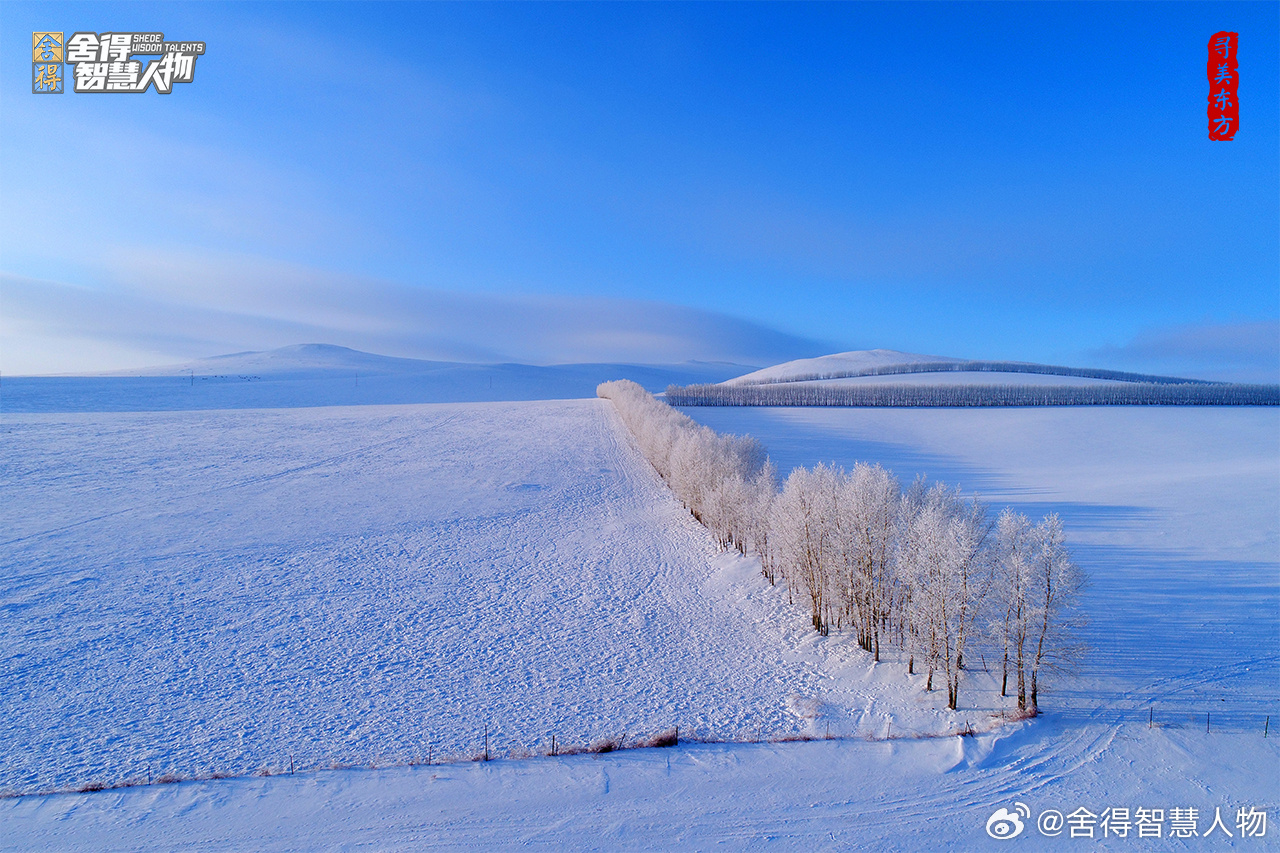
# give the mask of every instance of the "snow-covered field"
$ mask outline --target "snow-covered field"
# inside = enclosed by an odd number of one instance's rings
[[[0,628],[2,788],[24,791],[167,774],[248,773],[260,767],[358,765],[474,755],[487,725],[493,754],[543,750],[554,734],[562,748],[679,727],[685,736],[727,739],[780,735],[832,724],[838,732],[884,730],[895,702],[880,698],[885,714],[849,694],[857,666],[835,692],[830,681],[851,644],[809,638],[779,592],[761,585],[753,564],[717,555],[700,527],[669,497],[603,401],[197,413],[15,416],[4,423],[3,610]],[[897,718],[899,730],[945,731],[954,721],[933,702],[915,703]],[[892,680],[873,678],[872,695],[894,687]]]
[[[687,849],[755,846],[924,850],[999,848],[982,830],[993,809],[1021,800],[1034,808],[1191,807],[1232,818],[1240,805],[1269,809],[1269,839],[1235,839],[1238,849],[1266,849],[1280,820],[1280,749],[1260,732],[1280,693],[1280,412],[1256,409],[839,410],[691,409],[688,414],[718,429],[761,437],[783,470],[821,460],[878,460],[906,479],[919,471],[1035,513],[1061,511],[1079,560],[1090,572],[1091,659],[1081,674],[1046,695],[1047,718],[971,738],[681,746],[675,749],[410,768],[387,764],[478,752],[486,723],[495,756],[629,735],[680,725],[682,734],[745,740],[795,732],[872,735],[944,730],[995,706],[990,692],[971,691],[953,718],[890,663],[874,669],[845,637],[814,638],[804,617],[746,561],[723,557],[657,481],[603,401],[188,412],[4,415],[0,464],[0,685],[0,787],[25,790],[162,774],[306,767],[296,776],[213,781],[0,801],[2,849],[418,849],[462,846]],[[1201,848],[1209,841],[1111,839],[1113,849]],[[312,771],[330,763],[384,766],[380,770]],[[1027,849],[1051,843],[1029,827]]]
[[[239,851],[394,850],[791,850],[958,851],[1275,849],[1276,790],[1280,787],[1280,749],[1256,735],[1200,735],[1180,730],[1065,729],[1050,720],[1005,734],[931,741],[827,741],[785,744],[698,745],[611,754],[203,782],[0,802],[0,831],[5,850],[184,850]],[[1033,823],[1046,809],[1068,814],[1082,807],[1097,815],[1109,807],[1162,808],[1161,838],[1100,838],[1042,837]],[[1234,837],[1171,839],[1171,808],[1196,808],[1199,834],[1207,832],[1217,809]],[[997,807],[1015,808],[1025,802],[1033,816],[1014,842],[989,839],[983,828]],[[1269,809],[1267,836],[1241,838],[1235,820],[1239,807]]]

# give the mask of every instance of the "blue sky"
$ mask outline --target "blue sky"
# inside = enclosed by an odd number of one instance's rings
[[[668,362],[694,358],[760,364],[840,350],[882,347],[954,356],[1044,361],[1277,381],[1280,376],[1280,4],[949,3],[869,4],[0,4],[0,370],[23,373],[113,369],[306,342],[334,343],[391,355],[467,360]],[[193,81],[166,95],[31,95],[28,45],[33,30],[163,31],[168,39],[206,41]],[[1230,144],[1206,139],[1206,41],[1218,29],[1240,32],[1241,130]]]

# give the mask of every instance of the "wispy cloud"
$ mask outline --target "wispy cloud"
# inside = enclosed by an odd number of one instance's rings
[[[1092,359],[1101,364],[1160,371],[1197,377],[1260,382],[1280,382],[1280,320],[1190,324],[1150,329],[1137,335],[1125,345],[1103,347],[1088,354]]]
[[[347,276],[263,259],[226,255],[116,251],[108,260],[109,285],[93,288],[0,274],[1,335],[0,368],[9,373],[77,372],[122,369],[233,352],[315,342],[335,344],[388,355],[446,360],[543,364],[593,361],[668,362],[711,360],[764,364],[831,351],[836,345],[798,337],[724,314],[663,303],[593,297],[464,293]]]

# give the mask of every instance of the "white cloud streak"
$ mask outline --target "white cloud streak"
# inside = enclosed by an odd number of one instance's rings
[[[1088,354],[1093,360],[1106,365],[1185,375],[1201,378],[1273,383],[1280,381],[1280,320],[1263,320],[1222,323],[1201,323],[1154,328],[1140,333],[1124,345],[1104,347]]]
[[[304,343],[329,343],[382,354],[440,360],[528,363],[730,361],[745,364],[766,364],[829,351],[834,345],[800,338],[723,314],[668,304],[597,297],[480,294],[414,287],[242,256],[117,250],[107,258],[107,285],[93,288],[0,273],[0,369],[6,373],[97,372]]]

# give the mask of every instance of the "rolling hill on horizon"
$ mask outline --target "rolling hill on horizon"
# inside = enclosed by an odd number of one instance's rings
[[[1164,384],[1219,384],[1200,379],[1144,374],[1097,368],[1081,368],[1025,362],[973,360],[879,349],[836,353],[814,358],[793,360],[751,372],[720,383],[727,386],[748,386],[800,382],[832,382],[838,380],[869,380],[876,383],[914,381],[919,377],[938,384],[1045,384],[1052,382],[1063,384],[1091,384],[1095,382],[1138,382]]]
[[[628,377],[653,392],[673,384],[716,383],[752,368],[747,365],[706,362],[675,364],[625,364],[595,363],[540,365],[507,363],[495,364],[434,361],[378,355],[329,344],[302,344],[270,350],[244,352],[155,367],[80,376],[5,377],[0,393],[0,413],[215,410],[430,403],[485,402],[592,398],[599,383]]]
[[[436,360],[382,355],[337,345],[320,343],[306,343],[258,351],[245,351],[197,359],[185,362],[126,370],[119,370],[87,375],[98,376],[183,376],[194,370],[206,374],[258,372],[272,374],[332,370],[364,370],[372,374],[420,374],[459,368],[525,367],[546,370],[579,368],[590,366],[614,366],[611,362],[590,362],[537,365],[512,362],[471,362]],[[725,362],[688,361],[674,364],[620,363],[616,366],[667,369],[685,368],[690,372],[720,373],[752,366]]]
[[[1109,405],[1280,405],[1280,385],[1249,384],[1011,361],[976,361],[879,349],[846,352],[782,363],[721,382],[668,387],[664,398],[674,406],[860,406],[925,407]]]

